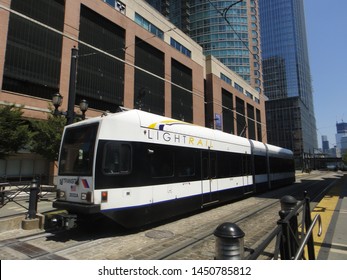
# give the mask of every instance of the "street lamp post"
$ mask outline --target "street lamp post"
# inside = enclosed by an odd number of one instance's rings
[[[84,121],[85,117],[85,113],[88,109],[88,102],[84,99],[80,101],[79,107],[82,113],[83,114],[76,114],[74,111],[74,106],[72,106],[72,110],[70,107],[70,110],[68,105],[68,111],[64,112],[57,109],[61,106],[63,97],[60,93],[55,93],[52,98],[52,102],[55,108],[53,115],[57,116],[58,115],[64,115],[67,119],[67,125],[68,125],[73,123],[74,117],[81,117]],[[70,103],[70,98],[69,101]],[[67,104],[70,105],[72,104]]]
[[[74,115],[74,109],[76,94],[76,85],[77,71],[77,67],[78,49],[74,46],[71,50],[71,58],[70,71],[69,92],[68,102],[67,119],[67,123],[68,125],[73,123]]]
[[[63,98],[60,93],[54,94],[52,98],[52,102],[55,108],[53,115],[64,115],[67,119],[67,125],[72,124],[76,116],[85,119],[85,113],[88,109],[88,103],[85,99],[81,100],[79,106],[82,114],[77,114],[74,112],[74,108],[76,96],[76,86],[77,70],[77,66],[78,50],[75,46],[71,50],[71,59],[70,74],[69,89],[68,106],[68,110],[65,112],[59,111],[59,107],[61,106]]]

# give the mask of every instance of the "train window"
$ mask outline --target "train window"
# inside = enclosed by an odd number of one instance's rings
[[[292,159],[288,158],[284,158],[270,157],[270,167],[271,173],[278,173],[292,171],[294,168],[294,163]]]
[[[216,178],[217,176],[217,165],[216,152],[210,152],[210,177],[212,178]]]
[[[59,175],[69,175],[90,176],[92,172],[94,151],[96,135],[98,127],[98,123],[94,124],[71,128],[67,128],[65,132],[61,150],[60,154],[59,171]]]
[[[243,169],[242,171],[243,165],[243,155],[241,154],[235,153],[231,153],[230,156],[231,156],[230,159],[231,172],[231,176],[238,176],[243,175]]]
[[[209,177],[209,162],[208,158],[203,156],[202,159],[202,179],[208,179]]]
[[[195,176],[195,150],[194,150],[188,149],[190,150],[180,150],[175,153],[176,156],[175,161],[175,168],[176,172],[179,177],[188,177]]]
[[[246,175],[252,175],[252,171],[251,156],[247,154],[244,154],[243,157],[243,167],[242,172],[243,170],[242,174],[243,176]]]
[[[232,168],[231,167],[231,159],[230,153],[224,152],[219,152],[218,155],[218,177],[223,178],[230,177]]]
[[[267,160],[266,156],[255,155],[254,158],[254,163],[255,173],[256,175],[261,174],[266,174],[267,172]]]
[[[110,142],[105,145],[104,150],[104,158],[103,165],[102,169],[104,174],[109,175],[114,175],[129,174],[131,171],[131,147],[129,144],[114,142]]]
[[[172,177],[174,172],[174,155],[173,151],[165,147],[157,147],[149,150],[152,151],[149,153],[150,157],[151,176],[154,178]]]
[[[207,179],[216,178],[217,176],[217,163],[216,152],[208,151],[202,151],[201,156],[202,161],[201,165],[202,169],[202,179]]]

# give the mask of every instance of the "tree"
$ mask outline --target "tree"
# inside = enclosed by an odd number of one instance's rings
[[[347,152],[345,152],[342,156],[343,163],[346,165],[347,165]]]
[[[41,155],[50,161],[54,161],[58,160],[59,149],[62,136],[63,129],[66,124],[66,118],[63,116],[54,116],[50,113],[47,120],[38,120],[32,121],[32,128],[34,132],[31,143],[30,147],[31,151]]]
[[[29,129],[29,125],[28,121],[22,118],[23,111],[21,107],[18,108],[13,105],[0,105],[0,159],[4,159],[10,155],[10,154],[15,153],[19,150],[25,147],[29,142],[31,138],[32,134]]]

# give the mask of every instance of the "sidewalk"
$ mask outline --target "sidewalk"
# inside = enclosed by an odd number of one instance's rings
[[[330,251],[327,260],[347,260],[347,197],[346,185],[344,191],[344,196],[340,201],[338,207],[338,213],[336,221],[336,225],[332,239]]]
[[[312,213],[316,212],[321,215],[322,221],[323,234],[320,238],[315,234],[314,236],[315,244],[319,249],[319,253],[315,254],[318,260],[347,260],[347,175],[344,175],[340,182],[330,190],[328,194],[321,200]]]
[[[1,205],[0,212],[0,233],[7,231],[18,229],[22,229],[22,221],[26,219],[28,213],[29,205],[29,194],[26,192],[22,192],[24,193],[17,194],[13,201],[8,201],[8,197],[4,199],[5,204]],[[37,211],[38,215],[54,210],[52,203],[56,196],[55,192],[49,191],[44,191],[40,194],[37,206]],[[45,186],[45,190],[50,190],[49,186]],[[52,186],[51,189],[55,189]]]

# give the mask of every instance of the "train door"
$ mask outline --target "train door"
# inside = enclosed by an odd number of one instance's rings
[[[252,164],[251,155],[245,154],[244,153],[242,160],[242,170],[243,178],[244,194],[247,194],[255,192],[254,176],[251,175],[255,172],[253,172],[253,168]]]
[[[201,181],[202,201],[202,205],[208,205],[213,203],[218,202],[218,188],[217,175],[216,170],[217,172],[217,167],[216,152],[208,150],[201,152]]]

